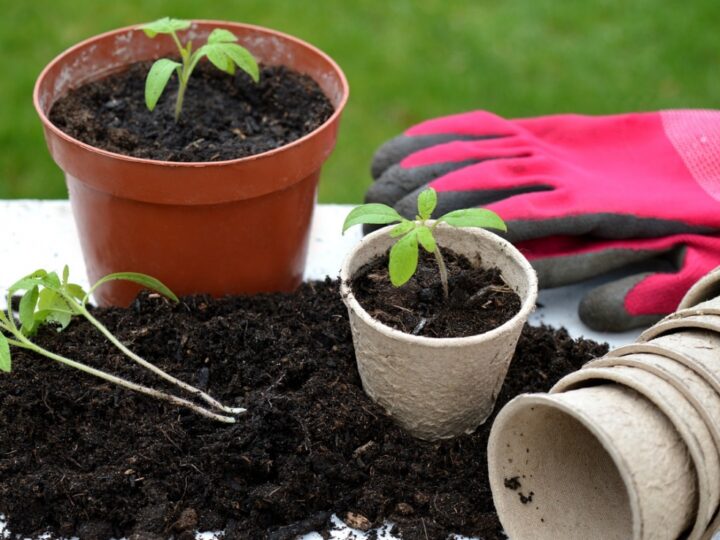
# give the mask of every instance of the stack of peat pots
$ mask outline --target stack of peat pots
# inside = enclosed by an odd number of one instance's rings
[[[488,449],[490,479],[496,510],[506,532],[512,540],[579,539],[625,540],[665,539],[710,540],[720,528],[720,277],[720,267],[698,282],[683,299],[678,310],[644,332],[636,343],[613,350],[559,381],[548,394],[524,394],[514,399],[498,414],[492,429]]]

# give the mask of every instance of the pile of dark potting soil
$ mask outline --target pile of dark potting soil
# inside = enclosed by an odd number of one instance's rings
[[[498,269],[483,267],[480,260],[472,262],[465,257],[447,249],[443,251],[448,278],[448,298],[445,299],[434,256],[421,249],[417,270],[410,280],[401,287],[392,286],[389,276],[387,254],[377,257],[356,272],[353,278],[351,288],[358,302],[370,315],[384,324],[406,333],[430,337],[464,337],[482,334],[500,326],[517,314],[521,306],[520,297],[505,282]]]
[[[292,538],[309,530],[327,530],[333,512],[359,526],[377,525],[387,519],[396,522],[395,533],[406,539],[443,539],[455,532],[491,540],[505,538],[495,515],[487,478],[485,449],[492,418],[474,434],[438,443],[415,441],[392,423],[363,393],[355,366],[346,310],[339,298],[337,281],[304,283],[296,293],[227,298],[190,297],[175,306],[162,298],[143,293],[129,309],[97,309],[97,316],[136,352],[173,374],[202,387],[228,403],[246,406],[250,412],[235,425],[218,424],[184,410],[113,386],[38,356],[15,350],[13,373],[0,376],[0,508],[14,533],[35,537],[48,528],[53,534],[93,539],[127,536],[135,540],[165,538],[190,539],[194,530],[224,531],[226,539]],[[547,390],[556,380],[607,349],[602,344],[570,339],[564,330],[525,327],[496,410],[519,392]],[[157,378],[132,364],[106,343],[89,324],[75,320],[62,335],[45,328],[37,339],[49,349],[155,387],[167,389]]]
[[[261,66],[260,81],[255,83],[240,69],[232,77],[203,60],[194,71],[189,81],[179,122],[174,120],[174,109],[178,86],[177,77],[173,76],[153,112],[147,110],[144,97],[145,78],[152,63],[146,62],[135,63],[127,70],[81,86],[59,100],[50,111],[50,120],[67,134],[94,147],[129,156],[159,160],[186,162],[217,161],[246,157],[285,145],[311,132],[324,123],[333,114],[333,106],[313,79],[281,66]]]

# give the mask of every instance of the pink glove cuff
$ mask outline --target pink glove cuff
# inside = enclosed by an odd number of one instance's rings
[[[711,110],[670,110],[660,112],[665,133],[690,172],[699,185],[712,197],[716,200],[720,200],[720,112]]]

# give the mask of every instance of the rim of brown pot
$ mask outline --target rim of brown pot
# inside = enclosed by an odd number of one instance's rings
[[[349,86],[346,76],[338,64],[327,54],[320,49],[305,41],[289,34],[263,26],[223,20],[207,19],[190,19],[192,24],[222,25],[229,24],[263,32],[270,33],[309,49],[329,63],[337,73],[341,84],[342,96],[332,115],[318,127],[298,139],[276,148],[260,153],[235,159],[218,161],[198,161],[188,162],[168,161],[134,157],[101,149],[83,142],[69,135],[57,127],[46,115],[40,102],[40,85],[50,70],[78,50],[115,34],[138,30],[142,23],[131,25],[99,34],[86,39],[68,48],[54,58],[45,66],[36,79],[33,91],[33,103],[36,111],[45,127],[52,130],[54,134],[70,143],[77,145],[91,152],[115,159],[151,165],[161,165],[184,168],[203,167],[219,167],[237,163],[247,162],[268,157],[292,147],[300,145],[319,131],[336,121],[343,111],[349,97]]]
[[[484,333],[463,337],[432,337],[411,335],[393,328],[382,323],[368,314],[355,297],[348,282],[350,261],[361,244],[359,242],[345,259],[341,268],[340,279],[340,292],[347,305],[365,322],[371,325],[379,332],[388,337],[431,347],[445,347],[474,345],[492,340],[512,326],[516,325],[519,319],[526,320],[535,308],[538,289],[537,275],[531,265],[518,249],[506,240],[495,234],[480,228],[458,228],[440,224],[443,229],[455,231],[461,233],[478,235],[490,242],[498,245],[508,252],[524,271],[529,278],[528,285],[528,293],[522,300],[521,307],[515,315],[501,325]],[[386,235],[394,225],[390,225],[366,235],[360,242],[370,242],[381,236]],[[429,220],[430,224],[436,220]]]

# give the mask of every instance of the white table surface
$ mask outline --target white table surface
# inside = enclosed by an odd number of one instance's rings
[[[0,292],[4,290],[19,277],[40,268],[60,272],[66,263],[70,266],[74,281],[86,286],[85,268],[68,201],[60,200],[15,200],[0,202],[0,229],[3,233],[0,245]],[[342,224],[352,205],[318,205],[313,223],[305,279],[321,279],[328,275],[337,276],[344,257],[361,236],[360,227],[353,227],[343,236],[341,232]],[[598,341],[607,341],[614,347],[632,342],[640,332],[634,331],[618,334],[594,332],[583,324],[577,316],[577,307],[583,292],[600,283],[602,278],[580,285],[540,291],[538,301],[542,306],[531,317],[531,323],[566,327],[573,337],[583,336]]]
[[[20,277],[39,268],[60,271],[65,263],[71,267],[73,280],[87,287],[84,265],[68,201],[15,200],[11,201],[0,201],[0,228],[3,232],[3,239],[0,245],[0,291],[5,291],[8,286]],[[360,227],[355,227],[342,236],[341,227],[347,213],[353,207],[346,205],[318,205],[312,228],[306,272],[306,279],[321,279],[328,275],[335,277],[346,254],[361,237]],[[581,285],[541,291],[538,300],[542,306],[531,316],[531,323],[565,327],[574,338],[582,336],[599,341],[607,341],[614,347],[632,342],[640,332],[635,331],[618,334],[609,334],[594,332],[582,324],[577,315],[577,307],[583,293],[604,280],[599,279]],[[345,528],[335,532],[332,537],[338,539],[361,539],[366,537],[362,533]],[[4,524],[0,518],[0,539],[8,533],[4,529]],[[306,540],[321,539],[319,534],[306,535]],[[383,534],[380,538],[392,538]]]

